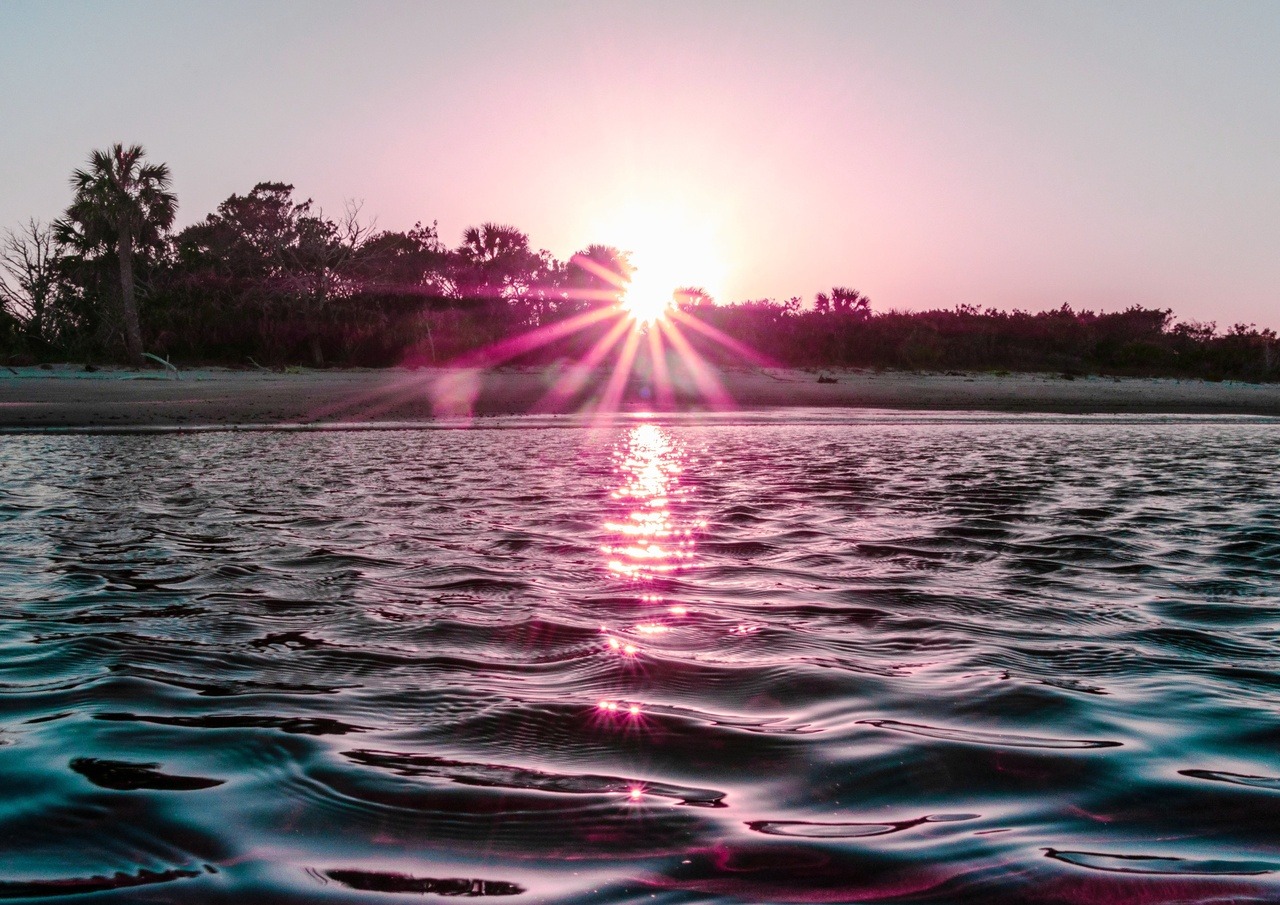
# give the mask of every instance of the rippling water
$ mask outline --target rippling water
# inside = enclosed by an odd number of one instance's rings
[[[627,420],[605,428],[514,418],[469,430],[0,436],[0,898],[117,902],[362,902],[487,895],[556,902],[1247,902],[1280,900],[1280,435],[1266,420],[796,414],[748,419]]]

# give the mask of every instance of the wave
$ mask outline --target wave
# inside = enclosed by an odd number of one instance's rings
[[[1280,694],[1275,668],[1280,467],[1274,420],[820,413],[619,419],[480,419],[472,430],[9,434],[0,482],[0,770],[7,794],[0,806],[0,898],[68,896],[107,901],[367,901],[380,895],[520,895],[576,902],[910,901],[932,902],[1276,900],[1280,894],[1273,833]]]

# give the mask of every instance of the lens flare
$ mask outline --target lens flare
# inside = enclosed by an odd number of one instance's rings
[[[689,199],[653,197],[617,207],[597,225],[593,234],[603,236],[611,244],[626,251],[633,269],[621,300],[621,308],[642,326],[662,321],[674,306],[676,292],[685,287],[697,287],[713,299],[721,293],[727,272],[724,244],[716,217],[691,205]]]
[[[621,300],[622,307],[638,322],[645,325],[651,324],[665,317],[674,304],[674,286],[654,285],[653,281],[645,279],[643,272],[638,271],[633,277]]]
[[[484,389],[483,373],[555,344],[573,341],[586,346],[528,409],[535,414],[559,414],[570,410],[593,411],[602,422],[621,411],[631,395],[663,411],[676,409],[686,400],[718,411],[736,407],[709,364],[684,335],[687,331],[699,344],[714,345],[748,363],[765,366],[778,364],[706,323],[686,300],[719,298],[726,270],[716,227],[701,210],[695,217],[682,202],[663,204],[655,198],[643,204],[613,209],[602,235],[622,253],[629,255],[630,278],[582,254],[573,257],[605,287],[581,288],[565,298],[567,317],[554,304],[534,316],[528,330],[465,352],[427,373],[410,373],[379,387],[309,410],[301,421],[370,419],[426,398],[437,416],[471,418]],[[592,386],[612,359],[603,389]],[[614,565],[621,569],[625,560],[620,557]]]

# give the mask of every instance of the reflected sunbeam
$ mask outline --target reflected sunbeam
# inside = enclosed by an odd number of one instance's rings
[[[637,581],[649,581],[679,569],[693,554],[696,523],[680,524],[671,511],[673,502],[688,495],[690,488],[680,483],[686,460],[685,452],[664,429],[650,422],[631,428],[624,447],[616,454],[617,467],[625,482],[611,496],[620,503],[620,517],[606,522],[605,527],[615,538],[601,549],[606,556],[608,569],[619,576]]]

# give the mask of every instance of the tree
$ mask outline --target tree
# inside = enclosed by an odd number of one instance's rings
[[[815,297],[815,310],[821,314],[836,313],[850,315],[859,320],[868,320],[871,315],[870,299],[855,289],[844,287],[834,287],[829,295],[825,293],[818,293]]]
[[[336,223],[314,208],[311,199],[295,203],[292,184],[273,182],[258,183],[247,195],[231,195],[207,219],[180,232],[175,241],[178,260],[185,268],[213,276],[230,287],[232,296],[256,306],[256,313],[263,322],[281,314],[303,330],[312,363],[319,368],[325,364],[322,337],[332,320],[331,303],[354,294],[355,283],[371,265],[373,224],[361,221],[359,204],[348,202],[343,216]]]
[[[467,228],[464,232],[462,242],[456,252],[460,266],[457,281],[458,293],[465,298],[490,300],[518,295],[530,287],[544,268],[545,261],[530,248],[528,236],[516,227],[491,222]]]
[[[436,222],[427,227],[420,222],[406,232],[381,231],[371,235],[360,250],[358,271],[362,292],[390,294],[413,298],[437,298],[449,295],[454,290],[448,270],[450,254],[440,239]]]
[[[141,146],[115,144],[105,151],[95,151],[90,155],[88,168],[74,171],[71,181],[75,196],[63,219],[56,222],[54,228],[60,242],[85,252],[114,253],[118,265],[120,289],[119,309],[123,327],[126,354],[131,364],[139,367],[143,361],[142,336],[135,295],[134,254],[139,246],[154,242],[172,226],[177,208],[177,197],[169,191],[170,173],[166,164],[144,163],[145,151]]]
[[[682,310],[686,310],[714,306],[714,300],[706,290],[701,287],[693,286],[685,286],[674,289],[673,296],[674,305]]]
[[[474,312],[482,312],[500,332],[535,327],[557,302],[554,284],[560,267],[548,251],[533,251],[527,235],[516,227],[489,222],[465,229],[462,243],[453,254],[453,288],[455,296]]]
[[[288,268],[290,248],[299,242],[299,221],[310,215],[311,201],[295,204],[292,197],[293,185],[262,181],[245,195],[231,195],[201,222],[184,229],[175,239],[179,259],[187,266],[213,268],[229,276],[265,285],[283,277]]]
[[[295,294],[302,302],[313,366],[322,367],[326,364],[321,341],[321,330],[331,302],[351,296],[353,263],[374,233],[374,224],[360,220],[361,206],[353,201],[348,201],[343,216],[337,222],[327,219],[321,210],[313,216],[304,216],[298,220],[298,243],[291,248],[291,262],[293,266]]]
[[[573,255],[568,264],[564,278],[569,299],[585,307],[615,306],[619,304],[635,270],[631,264],[629,254],[609,245],[592,244]]]
[[[49,340],[59,279],[59,255],[52,227],[31,218],[19,231],[8,230],[0,244],[0,308],[20,324],[27,343],[41,344]]]

